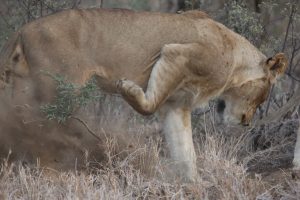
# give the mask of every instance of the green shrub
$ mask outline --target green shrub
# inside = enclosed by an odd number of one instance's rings
[[[101,96],[98,91],[100,90],[96,84],[96,81],[94,77],[89,80],[84,86],[79,86],[75,84],[70,82],[64,77],[58,74],[54,75],[48,72],[47,73],[57,84],[56,90],[57,94],[55,100],[52,104],[48,104],[41,106],[42,112],[46,114],[46,117],[50,120],[56,119],[59,123],[64,122],[71,117],[74,112],[79,108],[86,105],[91,102],[95,101],[100,100]]]

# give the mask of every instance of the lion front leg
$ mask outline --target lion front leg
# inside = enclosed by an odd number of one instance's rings
[[[159,59],[154,66],[150,75],[147,88],[145,93],[142,88],[130,80],[124,79],[117,81],[117,87],[119,91],[122,95],[125,100],[137,111],[142,114],[153,114],[159,107],[161,105],[173,94],[176,89],[180,88],[181,83],[184,81],[186,64],[188,59],[182,55],[186,50],[188,45],[171,44],[165,46],[162,50],[161,55]]]
[[[151,114],[156,110],[155,107],[155,103],[148,99],[142,88],[130,80],[124,79],[121,80],[117,81],[117,87],[123,97],[135,110],[144,115]]]
[[[196,156],[193,142],[192,138],[191,117],[191,110],[188,108],[175,108],[171,107],[167,109],[167,113],[166,111],[165,116],[163,131],[165,135],[166,139],[167,145],[169,149],[171,157],[174,163],[174,166],[177,172],[183,180],[193,182],[197,180]]]

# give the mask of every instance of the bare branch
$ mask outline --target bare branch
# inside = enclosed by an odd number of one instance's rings
[[[4,14],[0,14],[1,19],[4,21],[8,28],[12,30],[13,31],[15,31],[14,27],[11,25],[3,15]]]
[[[73,9],[77,8],[80,3],[81,5],[81,0],[74,0],[73,2],[72,9]]]
[[[103,142],[101,138],[98,136],[97,136],[95,132],[90,129],[86,122],[85,122],[81,119],[77,117],[71,116],[71,118],[76,120],[82,124],[92,136],[96,138],[98,141]]]
[[[265,115],[268,116],[268,113],[271,102],[272,96],[273,98],[273,93],[274,85],[272,85],[270,91],[267,103],[266,112],[265,110]]]
[[[296,9],[295,4],[292,4],[291,8],[291,12],[290,12],[288,24],[286,30],[285,36],[283,44],[281,51],[283,52],[285,50],[288,36],[289,35],[290,27],[293,26],[293,22],[295,13],[296,13]],[[271,100],[273,96],[273,90],[274,86],[272,86],[270,92],[268,99],[268,101],[265,115],[268,116],[268,113],[271,102]],[[293,55],[292,58],[293,60]]]
[[[274,112],[268,116],[265,117],[261,120],[256,123],[256,126],[259,126],[267,123],[279,121],[287,112],[293,109],[300,104],[300,89],[297,89],[294,94],[286,104],[279,109]]]
[[[295,5],[293,4],[291,8],[291,12],[290,14],[288,23],[286,31],[284,40],[282,48],[281,52],[282,50],[282,52],[284,51],[286,46],[287,38],[289,34],[290,27],[293,21],[294,15],[296,11]]]
[[[300,79],[296,77],[295,77],[291,74],[290,73],[286,73],[286,75],[287,75],[294,80],[298,82],[300,82]]]

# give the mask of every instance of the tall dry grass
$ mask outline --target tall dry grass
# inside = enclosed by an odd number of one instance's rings
[[[107,149],[106,153],[108,158],[106,164],[100,163],[98,167],[87,163],[85,170],[77,171],[61,172],[46,168],[42,168],[38,166],[31,168],[17,164],[9,164],[4,161],[1,166],[0,177],[0,195],[2,199],[160,199],[244,199],[273,199],[276,197],[279,199],[299,199],[300,195],[300,182],[289,180],[288,175],[279,177],[276,183],[272,185],[264,180],[261,175],[250,176],[245,167],[241,164],[237,164],[237,159],[236,155],[221,136],[207,135],[205,140],[198,149],[198,164],[199,178],[197,183],[182,183],[170,172],[169,168],[170,162],[165,158],[160,155],[159,141],[152,140],[143,146],[142,145],[126,151],[123,150],[118,152],[118,145],[115,138],[106,140]]]
[[[105,118],[90,119],[90,121],[101,122],[101,127],[97,131],[104,141],[101,147],[105,152],[106,157],[105,161],[99,162],[89,159],[89,152],[85,152],[85,166],[79,169],[75,168],[69,171],[59,171],[49,168],[40,166],[38,160],[34,167],[24,166],[21,162],[9,163],[7,158],[3,160],[0,170],[0,199],[214,199],[223,199],[227,200],[238,199],[244,200],[259,199],[263,200],[272,199],[300,199],[300,181],[292,179],[289,172],[279,171],[266,177],[262,174],[247,171],[250,161],[257,160],[268,160],[272,149],[257,151],[253,151],[253,139],[249,131],[242,134],[229,136],[218,132],[210,115],[203,119],[199,119],[200,126],[194,130],[194,139],[196,148],[199,177],[197,183],[182,183],[172,170],[172,163],[169,159],[165,143],[159,132],[159,127],[152,119],[142,118],[128,114],[121,114],[118,107],[116,111],[109,106],[104,108],[98,108],[105,114]],[[143,125],[152,123],[151,127]],[[131,116],[129,120],[126,116]],[[154,129],[156,133],[152,133]]]

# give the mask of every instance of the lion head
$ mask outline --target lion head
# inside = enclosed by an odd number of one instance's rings
[[[222,119],[226,122],[245,125],[245,126],[249,125],[259,105],[263,103],[268,97],[272,84],[275,82],[276,78],[284,73],[288,65],[287,59],[283,53],[279,53],[261,63],[264,70],[265,74],[264,76],[258,79],[252,80],[245,83],[238,87],[234,87],[230,88],[224,92],[218,101],[217,106],[217,111],[221,119]]]

